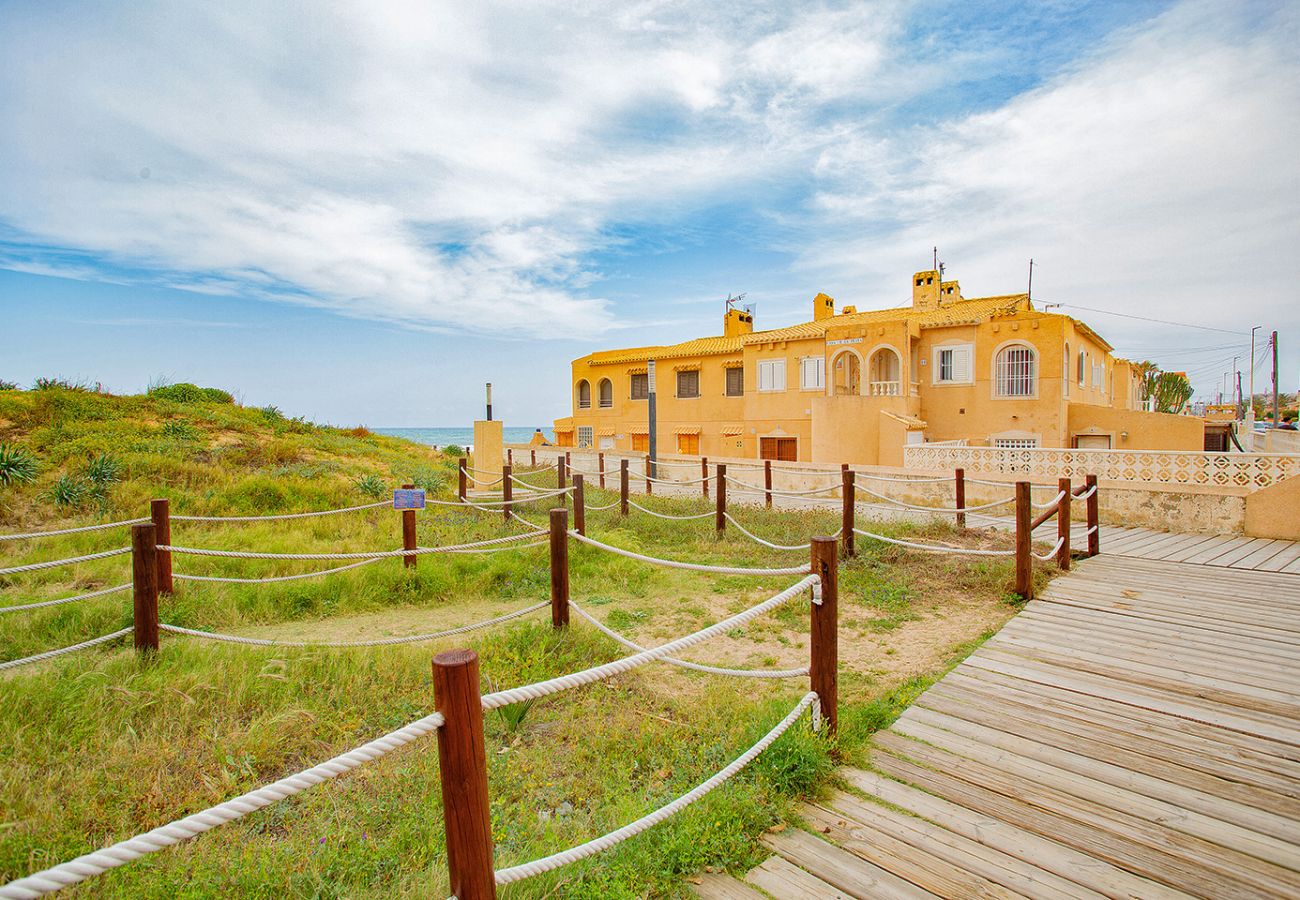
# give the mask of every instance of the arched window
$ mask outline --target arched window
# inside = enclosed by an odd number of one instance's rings
[[[591,406],[591,391],[589,382],[585,379],[579,381],[577,385],[577,407],[580,409],[589,409]]]
[[[860,362],[856,354],[850,351],[844,351],[833,361],[833,395],[860,395]]]
[[[1064,366],[1063,379],[1063,395],[1068,398],[1070,395],[1070,374],[1071,356],[1070,345],[1066,341],[1063,362]]]
[[[1086,352],[1080,349],[1077,359],[1077,381],[1080,386],[1085,386],[1086,359]]]
[[[611,408],[613,405],[613,389],[611,380],[607,378],[600,381],[598,387],[598,400],[600,408]]]
[[[871,396],[901,396],[900,371],[901,367],[898,355],[892,348],[882,347],[873,353],[869,362],[869,387]]]
[[[1036,354],[1030,346],[1023,344],[1011,344],[998,351],[995,361],[995,389],[997,397],[1033,397],[1036,392]]]

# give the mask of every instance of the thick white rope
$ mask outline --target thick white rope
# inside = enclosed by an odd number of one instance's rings
[[[146,523],[152,520],[148,518],[140,518],[130,520],[49,531],[13,534],[6,534],[0,535],[0,542],[27,539],[32,539],[108,529]]]
[[[812,544],[806,543],[798,545],[781,545],[766,540],[758,536],[751,532],[742,525],[728,512],[724,512],[724,517],[741,532],[753,541],[762,545],[773,549],[787,551],[804,550],[808,550]]]
[[[108,558],[120,555],[131,553],[131,547],[124,547],[87,555],[0,569],[0,576],[30,571],[40,570]]]
[[[181,842],[350,771],[366,762],[372,761],[438,729],[444,722],[442,714],[436,712],[318,765],[197,813],[67,862],[0,886],[0,898],[7,900],[30,900],[85,880],[149,854]]]
[[[14,606],[0,607],[0,614],[53,606],[65,604],[124,591],[133,587],[132,582],[122,585],[102,589],[81,595],[19,605]]]
[[[607,510],[619,505],[620,500],[617,500],[611,503],[599,506],[585,505],[585,510],[594,512]]]
[[[248,522],[290,520],[333,515],[378,508],[392,506],[392,501],[386,500],[374,503],[351,507],[326,510],[287,514],[279,514],[260,516],[208,516],[174,515],[169,516],[171,521],[205,522],[213,523],[222,522]],[[140,521],[150,521],[146,519]]]
[[[216,641],[257,646],[306,648],[311,647],[334,647],[347,648],[385,646],[421,642],[480,629],[514,619],[548,606],[550,601],[544,601],[492,619],[437,632],[390,638],[348,641],[295,641],[251,638],[213,632],[206,632],[163,623],[159,625],[160,630]]]
[[[930,477],[905,477],[877,475],[856,470],[852,470],[855,474],[855,480],[865,478],[879,481],[901,483],[913,483],[920,484],[927,483],[950,482],[955,479],[946,476]]]
[[[227,558],[248,559],[297,560],[368,560],[442,553],[495,545],[530,539],[531,534],[520,534],[455,545],[431,547],[420,547],[412,550],[372,551],[325,554],[293,554],[196,548],[168,545],[158,545],[157,549],[174,553]]]
[[[1099,530],[1099,526],[1095,525],[1085,531],[1085,536],[1090,535]]]
[[[118,631],[76,644],[24,658],[0,662],[0,670],[3,670],[37,662],[81,650],[112,641],[134,631],[131,626]],[[3,890],[0,888],[0,897],[4,897]]]
[[[1075,499],[1081,501],[1089,498],[1098,491],[1098,486],[1094,484],[1084,492],[1075,496]]]
[[[810,574],[798,582],[759,604],[706,628],[663,645],[595,667],[532,684],[484,695],[482,699],[483,708],[489,710],[528,700],[535,700],[554,693],[600,681],[674,654],[684,649],[740,627],[757,617],[783,604],[815,584],[820,584],[820,575]]]
[[[1059,537],[1052,548],[1042,555],[1030,552],[1035,558],[1041,561],[1047,561],[1055,557],[1056,554],[1064,543],[1064,537]]]
[[[861,536],[891,544],[928,552],[988,556],[1014,556],[1014,550],[987,550],[956,547],[945,545],[930,545],[892,538],[856,528],[853,528],[854,533]]]
[[[663,466],[683,468],[699,468],[700,463],[696,462],[688,462],[665,460],[653,460],[655,466]]]
[[[533,534],[525,535],[528,537],[535,537],[537,534],[549,532],[549,528],[537,524],[518,515],[517,511],[511,510],[510,515],[512,519],[533,530]]]
[[[647,480],[653,483],[674,486],[689,486],[702,484],[711,481],[713,477],[705,477],[684,481],[680,481],[668,479],[662,479],[654,477],[643,476],[641,480]]]
[[[481,507],[498,507],[495,511],[500,512],[499,507],[509,504],[522,504],[569,494],[575,490],[572,486],[561,489],[557,489],[541,493],[534,493],[518,497],[514,497],[508,501],[504,500],[498,492],[490,495],[493,499],[480,499],[477,495],[475,498]],[[471,492],[468,496],[476,496]]]
[[[1007,498],[976,506],[956,507],[927,506],[908,503],[871,490],[859,485],[856,490],[905,509],[930,512],[958,513],[982,510],[1015,502],[1015,497]]]
[[[606,544],[571,530],[569,535],[579,541],[602,550],[632,559],[660,566],[721,574],[760,576],[774,576],[795,575],[807,572],[808,566],[801,566],[778,568],[749,568],[708,565],[652,557]]]
[[[454,550],[450,552],[461,554],[487,554],[533,548],[543,546],[548,543],[548,539],[544,538],[541,540],[535,540],[529,543],[520,543],[504,546],[473,549],[464,549]],[[535,537],[535,535],[527,535],[530,537]]]
[[[679,516],[660,513],[642,506],[629,498],[628,505],[652,516],[663,519],[684,521],[691,520],[695,520],[715,516],[715,511],[711,510],[704,513],[699,514]]]
[[[1031,501],[1031,506],[1038,509],[1043,509],[1056,506],[1065,496],[1065,491],[1059,489],[1057,493],[1052,500],[1042,503],[1038,503]]]
[[[245,578],[205,576],[176,573],[172,577],[179,580],[202,582],[252,584],[274,583],[325,576],[372,564],[381,561],[382,558],[367,559],[337,567],[311,572],[282,576],[276,576],[260,578]]]
[[[722,668],[705,665],[673,657],[663,657],[660,661],[681,667],[710,674],[734,677],[769,678],[786,678],[804,676],[809,673],[808,667],[784,670],[759,670]],[[569,607],[607,636],[631,650],[644,653],[648,648],[634,642],[603,624],[570,599]]]
[[[842,488],[839,484],[822,488],[805,491],[790,491],[775,489],[769,490],[762,486],[757,486],[735,479],[728,475],[725,479],[732,484],[753,493],[765,494],[770,493],[776,496],[793,497],[801,497],[827,493]]]
[[[807,692],[790,712],[762,738],[726,767],[685,794],[645,816],[617,830],[572,848],[526,863],[495,871],[495,883],[503,885],[529,878],[599,853],[652,827],[702,798],[737,774],[780,737],[807,709],[818,701],[817,693]]]

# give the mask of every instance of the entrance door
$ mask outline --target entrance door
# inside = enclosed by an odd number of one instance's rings
[[[1090,450],[1094,449],[1103,450],[1107,450],[1111,449],[1111,439],[1109,435],[1076,435],[1074,441],[1074,445],[1076,449],[1085,449]]]
[[[797,438],[777,437],[761,437],[760,442],[760,458],[778,461],[797,461]]]

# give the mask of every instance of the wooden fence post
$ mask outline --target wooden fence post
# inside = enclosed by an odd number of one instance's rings
[[[836,539],[829,537],[813,537],[811,543],[811,571],[820,577],[821,602],[811,604],[810,651],[810,676],[811,688],[819,697],[822,715],[831,737],[836,734],[838,725],[838,585]]]
[[[1072,498],[1070,478],[1059,478],[1058,483],[1058,491],[1063,494],[1057,511],[1058,531],[1058,539],[1062,540],[1056,555],[1056,561],[1059,568],[1064,571],[1069,571],[1071,562],[1071,504]]]
[[[630,478],[629,463],[628,459],[624,458],[620,460],[620,515],[626,517],[629,513],[629,482]]]
[[[169,499],[152,499],[150,506],[150,517],[155,529],[156,543],[160,545],[171,545]],[[172,554],[166,550],[156,550],[158,591],[170,595],[173,591]]]
[[[765,506],[770,509],[772,505],[772,468],[770,458],[764,461],[764,480]]]
[[[513,451],[511,448],[507,448],[506,463],[513,468]]]
[[[512,466],[507,465],[502,468],[503,519],[507,524],[510,520],[512,515],[513,484],[513,475]]]
[[[569,575],[568,552],[568,512],[566,508],[558,508],[550,510],[550,556],[551,608],[553,628],[567,627],[569,623]]]
[[[574,493],[574,528],[580,534],[585,535],[585,508],[584,475],[576,473],[573,477]]]
[[[536,456],[536,452],[535,448],[530,449],[530,468],[536,468],[537,464]]]
[[[605,459],[603,452],[598,452],[598,466],[599,486],[601,490],[605,490],[606,484]]]
[[[486,760],[477,654],[470,650],[461,649],[443,652],[433,658],[432,667],[436,708],[446,720],[437,732],[443,816],[450,882],[449,893],[461,900],[494,900],[496,893],[494,874],[494,853],[489,808]]]
[[[718,537],[722,537],[725,531],[726,522],[725,518],[726,512],[727,487],[726,478],[726,464],[718,463],[715,467],[716,478],[715,495],[716,502],[715,509],[715,528]]]
[[[1032,535],[1030,527],[1032,523],[1031,486],[1029,482],[1019,481],[1015,483],[1015,519],[1016,523],[1015,538],[1015,593],[1024,601],[1032,600]]]
[[[646,455],[644,462],[645,493],[648,497],[652,494],[651,469],[651,463],[649,455]]]
[[[567,485],[567,453],[563,456],[557,457],[557,490],[563,490]],[[561,502],[564,503],[564,496],[561,494]]]
[[[964,510],[966,505],[965,492],[965,483],[964,468],[958,467],[955,471],[955,505],[958,510],[956,517],[956,526],[960,529],[966,528],[966,515]]]
[[[707,457],[701,457],[702,489],[702,494],[706,501],[709,497],[709,484],[708,461]]]
[[[1099,495],[1097,489],[1098,482],[1096,475],[1088,474],[1085,479],[1086,488],[1091,491],[1086,501],[1088,536],[1088,557],[1095,556],[1099,553]]]
[[[466,467],[466,457],[460,457],[458,465],[458,500],[464,504],[467,500],[467,485],[468,479]]]
[[[856,499],[855,472],[845,467],[841,471],[842,479],[841,491],[842,495],[841,552],[845,559],[855,556],[854,532],[856,505]]]
[[[403,549],[408,551],[417,549],[417,532],[416,511],[412,509],[404,509],[402,513],[402,527]],[[413,555],[403,555],[404,567],[413,568],[417,566],[417,557]],[[413,489],[415,484],[402,484],[403,489]]]
[[[132,525],[133,620],[135,649],[142,652],[156,652],[159,648],[158,583],[157,540],[155,527],[151,522]]]

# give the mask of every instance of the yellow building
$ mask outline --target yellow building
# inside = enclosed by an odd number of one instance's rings
[[[984,446],[1200,450],[1203,443],[1200,419],[1140,411],[1136,376],[1129,362],[1111,356],[1112,347],[1086,324],[1066,315],[1036,310],[1026,294],[964,299],[957,281],[944,281],[936,270],[913,275],[911,306],[860,312],[850,305],[835,313],[835,301],[823,293],[814,297],[811,321],[766,331],[755,331],[751,314],[733,308],[724,317],[723,334],[671,345],[599,351],[572,362],[573,416],[554,421],[558,445],[611,450],[648,451],[649,367],[656,368],[657,452],[839,463],[900,465],[904,444],[960,440]]]

